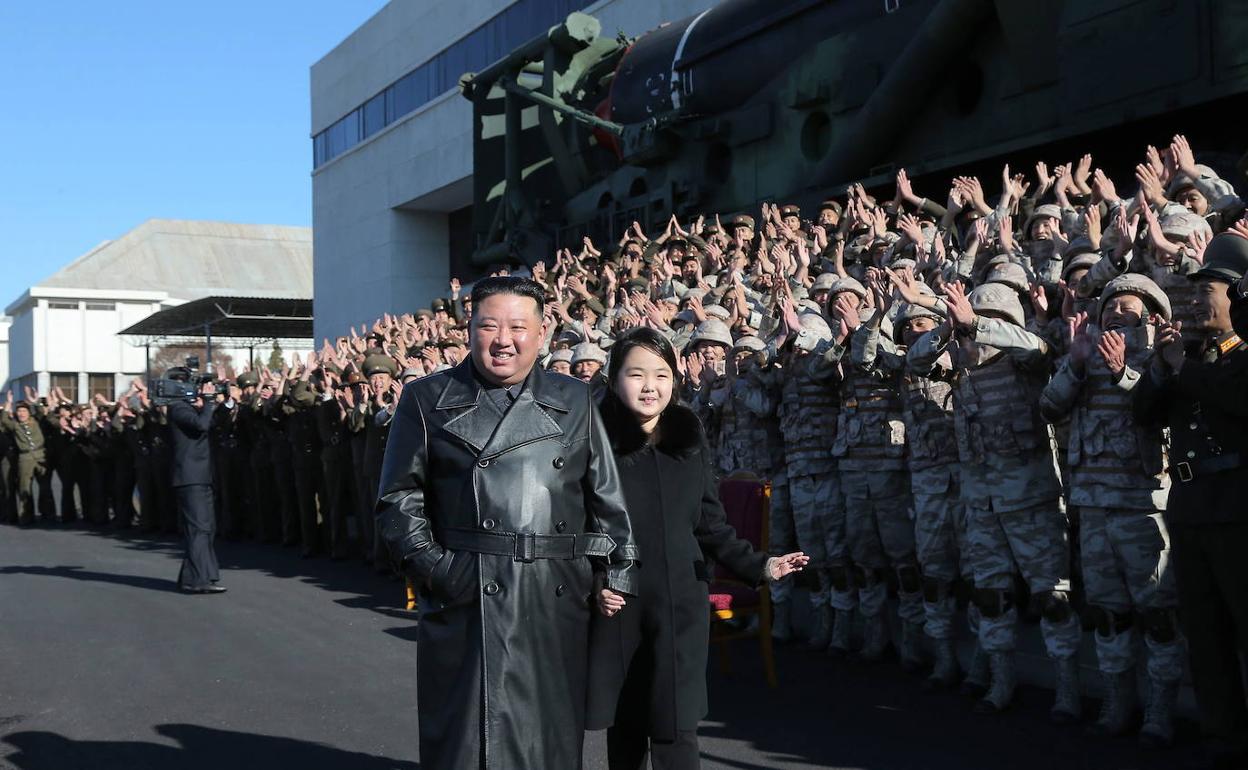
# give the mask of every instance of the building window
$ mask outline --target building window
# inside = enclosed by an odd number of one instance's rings
[[[78,373],[50,373],[50,386],[54,390],[59,388],[65,397],[71,400],[76,401],[78,397]]]
[[[115,303],[107,302],[88,302],[85,306],[85,310],[110,311],[114,311],[116,308]]]
[[[88,397],[93,398],[95,394],[100,393],[107,401],[112,401],[115,396],[115,378],[113,374],[101,374],[93,373],[88,375]]]
[[[479,71],[501,58],[513,49],[559,22],[571,12],[588,7],[594,0],[519,0],[448,46],[313,138],[314,168],[321,166],[385,127],[457,86],[461,75],[469,71]]]
[[[79,310],[79,302],[57,301],[48,301],[47,305],[48,309],[69,310]]]

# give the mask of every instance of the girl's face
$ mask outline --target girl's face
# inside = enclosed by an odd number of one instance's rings
[[[627,408],[643,423],[656,419],[670,403],[674,378],[674,374],[662,357],[642,347],[634,347],[628,353],[613,384],[617,395]]]

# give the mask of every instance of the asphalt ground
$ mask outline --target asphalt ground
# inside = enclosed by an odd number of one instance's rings
[[[295,550],[255,544],[218,542],[225,595],[187,597],[174,589],[181,549],[177,541],[106,530],[0,526],[0,766],[30,770],[177,770],[273,768],[418,769],[415,618],[402,609],[402,588],[358,563],[299,559]],[[867,666],[784,647],[776,654],[781,687],[772,691],[763,681],[756,643],[743,641],[729,645],[730,672],[722,673],[714,653],[709,678],[711,713],[700,729],[704,768],[859,768],[870,770],[1013,768],[1167,768],[1200,767],[1194,725],[1183,721],[1176,749],[1150,754],[1137,749],[1133,739],[1088,739],[1079,727],[1056,727],[1046,721],[1052,692],[1023,686],[1014,709],[998,717],[972,714],[972,702],[955,694],[929,694],[894,664]],[[602,734],[588,735],[585,766],[604,769]]]

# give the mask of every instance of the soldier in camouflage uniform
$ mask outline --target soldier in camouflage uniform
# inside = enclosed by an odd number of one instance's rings
[[[933,370],[925,376],[909,370],[904,351],[923,335],[944,321],[930,289],[910,279],[905,286],[923,294],[932,307],[916,302],[903,304],[896,316],[892,339],[880,333],[881,317],[878,313],[860,327],[853,337],[852,362],[862,369],[892,376],[898,384],[907,444],[907,466],[911,480],[916,555],[922,576],[924,631],[931,640],[935,658],[928,686],[945,689],[957,684],[960,673],[955,647],[956,600],[953,585],[960,576],[970,580],[967,562],[959,556],[965,552],[966,521],[960,491],[957,445],[952,414],[952,364],[947,353],[938,358]],[[977,633],[977,613],[973,604],[967,609],[972,631]]]
[[[724,477],[740,470],[746,470],[770,481],[772,488],[770,504],[769,548],[772,554],[780,555],[797,549],[790,506],[783,440],[776,417],[779,394],[779,369],[769,366],[765,343],[757,337],[745,336],[735,342],[718,417],[720,429],[716,457],[718,470]],[[773,637],[780,641],[788,641],[792,638],[791,617],[791,581],[780,581],[769,584],[773,602]]]
[[[889,642],[888,622],[884,613],[888,591],[888,571],[897,576],[902,634],[901,656],[903,667],[912,671],[920,668],[923,611],[919,565],[915,556],[914,526],[910,516],[910,480],[906,468],[905,432],[899,395],[892,377],[877,370],[854,366],[848,354],[849,335],[862,326],[863,315],[878,323],[877,314],[864,306],[868,290],[854,278],[841,278],[828,290],[833,342],[815,365],[821,376],[840,387],[840,407],[835,441],[832,450],[846,513],[846,535],[858,590],[858,608],[865,624],[861,659],[872,662],[880,660]]]
[[[1016,292],[1002,284],[987,284],[977,288],[967,297],[959,283],[949,284],[945,301],[951,319],[919,339],[907,354],[911,365],[920,373],[933,372],[941,355],[949,349],[955,367],[954,412],[963,498],[967,505],[969,558],[975,575],[975,601],[980,610],[979,641],[991,660],[992,685],[977,710],[998,712],[1011,704],[1015,683],[1013,653],[1016,643],[1017,612],[1012,597],[1013,574],[1019,569],[1042,610],[1041,628],[1048,655],[1057,665],[1057,694],[1051,717],[1060,722],[1077,720],[1080,708],[1076,658],[1081,629],[1069,603],[1067,525],[1058,500],[1061,493],[1048,428],[1038,411],[1039,392],[1048,381],[1050,353],[1046,342],[1023,329],[1023,311]]]
[[[831,341],[831,329],[818,313],[808,312],[799,316],[800,325],[786,360],[778,414],[788,468],[790,501],[798,545],[809,557],[820,584],[812,597],[816,617],[815,630],[810,641],[811,648],[827,648],[835,636],[844,644],[835,649],[847,651],[852,612],[856,604],[845,537],[845,510],[837,482],[836,466],[830,450],[836,434],[838,408],[835,389],[812,376],[811,363],[821,357]]]
[[[1077,318],[1069,354],[1042,393],[1040,405],[1045,418],[1054,421],[1070,415],[1070,504],[1080,508],[1082,566],[1088,604],[1095,614],[1098,667],[1107,680],[1107,692],[1095,732],[1120,736],[1129,730],[1134,709],[1136,627],[1143,632],[1149,653],[1148,672],[1153,698],[1176,691],[1182,672],[1183,643],[1176,629],[1177,593],[1169,563],[1169,538],[1163,518],[1169,484],[1166,468],[1165,437],[1160,427],[1140,425],[1131,414],[1132,392],[1151,361],[1153,327],[1148,324],[1150,313],[1170,320],[1170,304],[1164,292],[1148,277],[1128,273],[1109,282],[1102,294],[1098,319]]]

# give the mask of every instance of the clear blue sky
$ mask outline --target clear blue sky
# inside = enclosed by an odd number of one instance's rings
[[[383,0],[219,0],[213,3],[142,0],[118,2],[18,2],[0,2],[0,311],[23,291],[103,240],[116,237],[151,217],[311,225],[309,67],[385,4]]]

